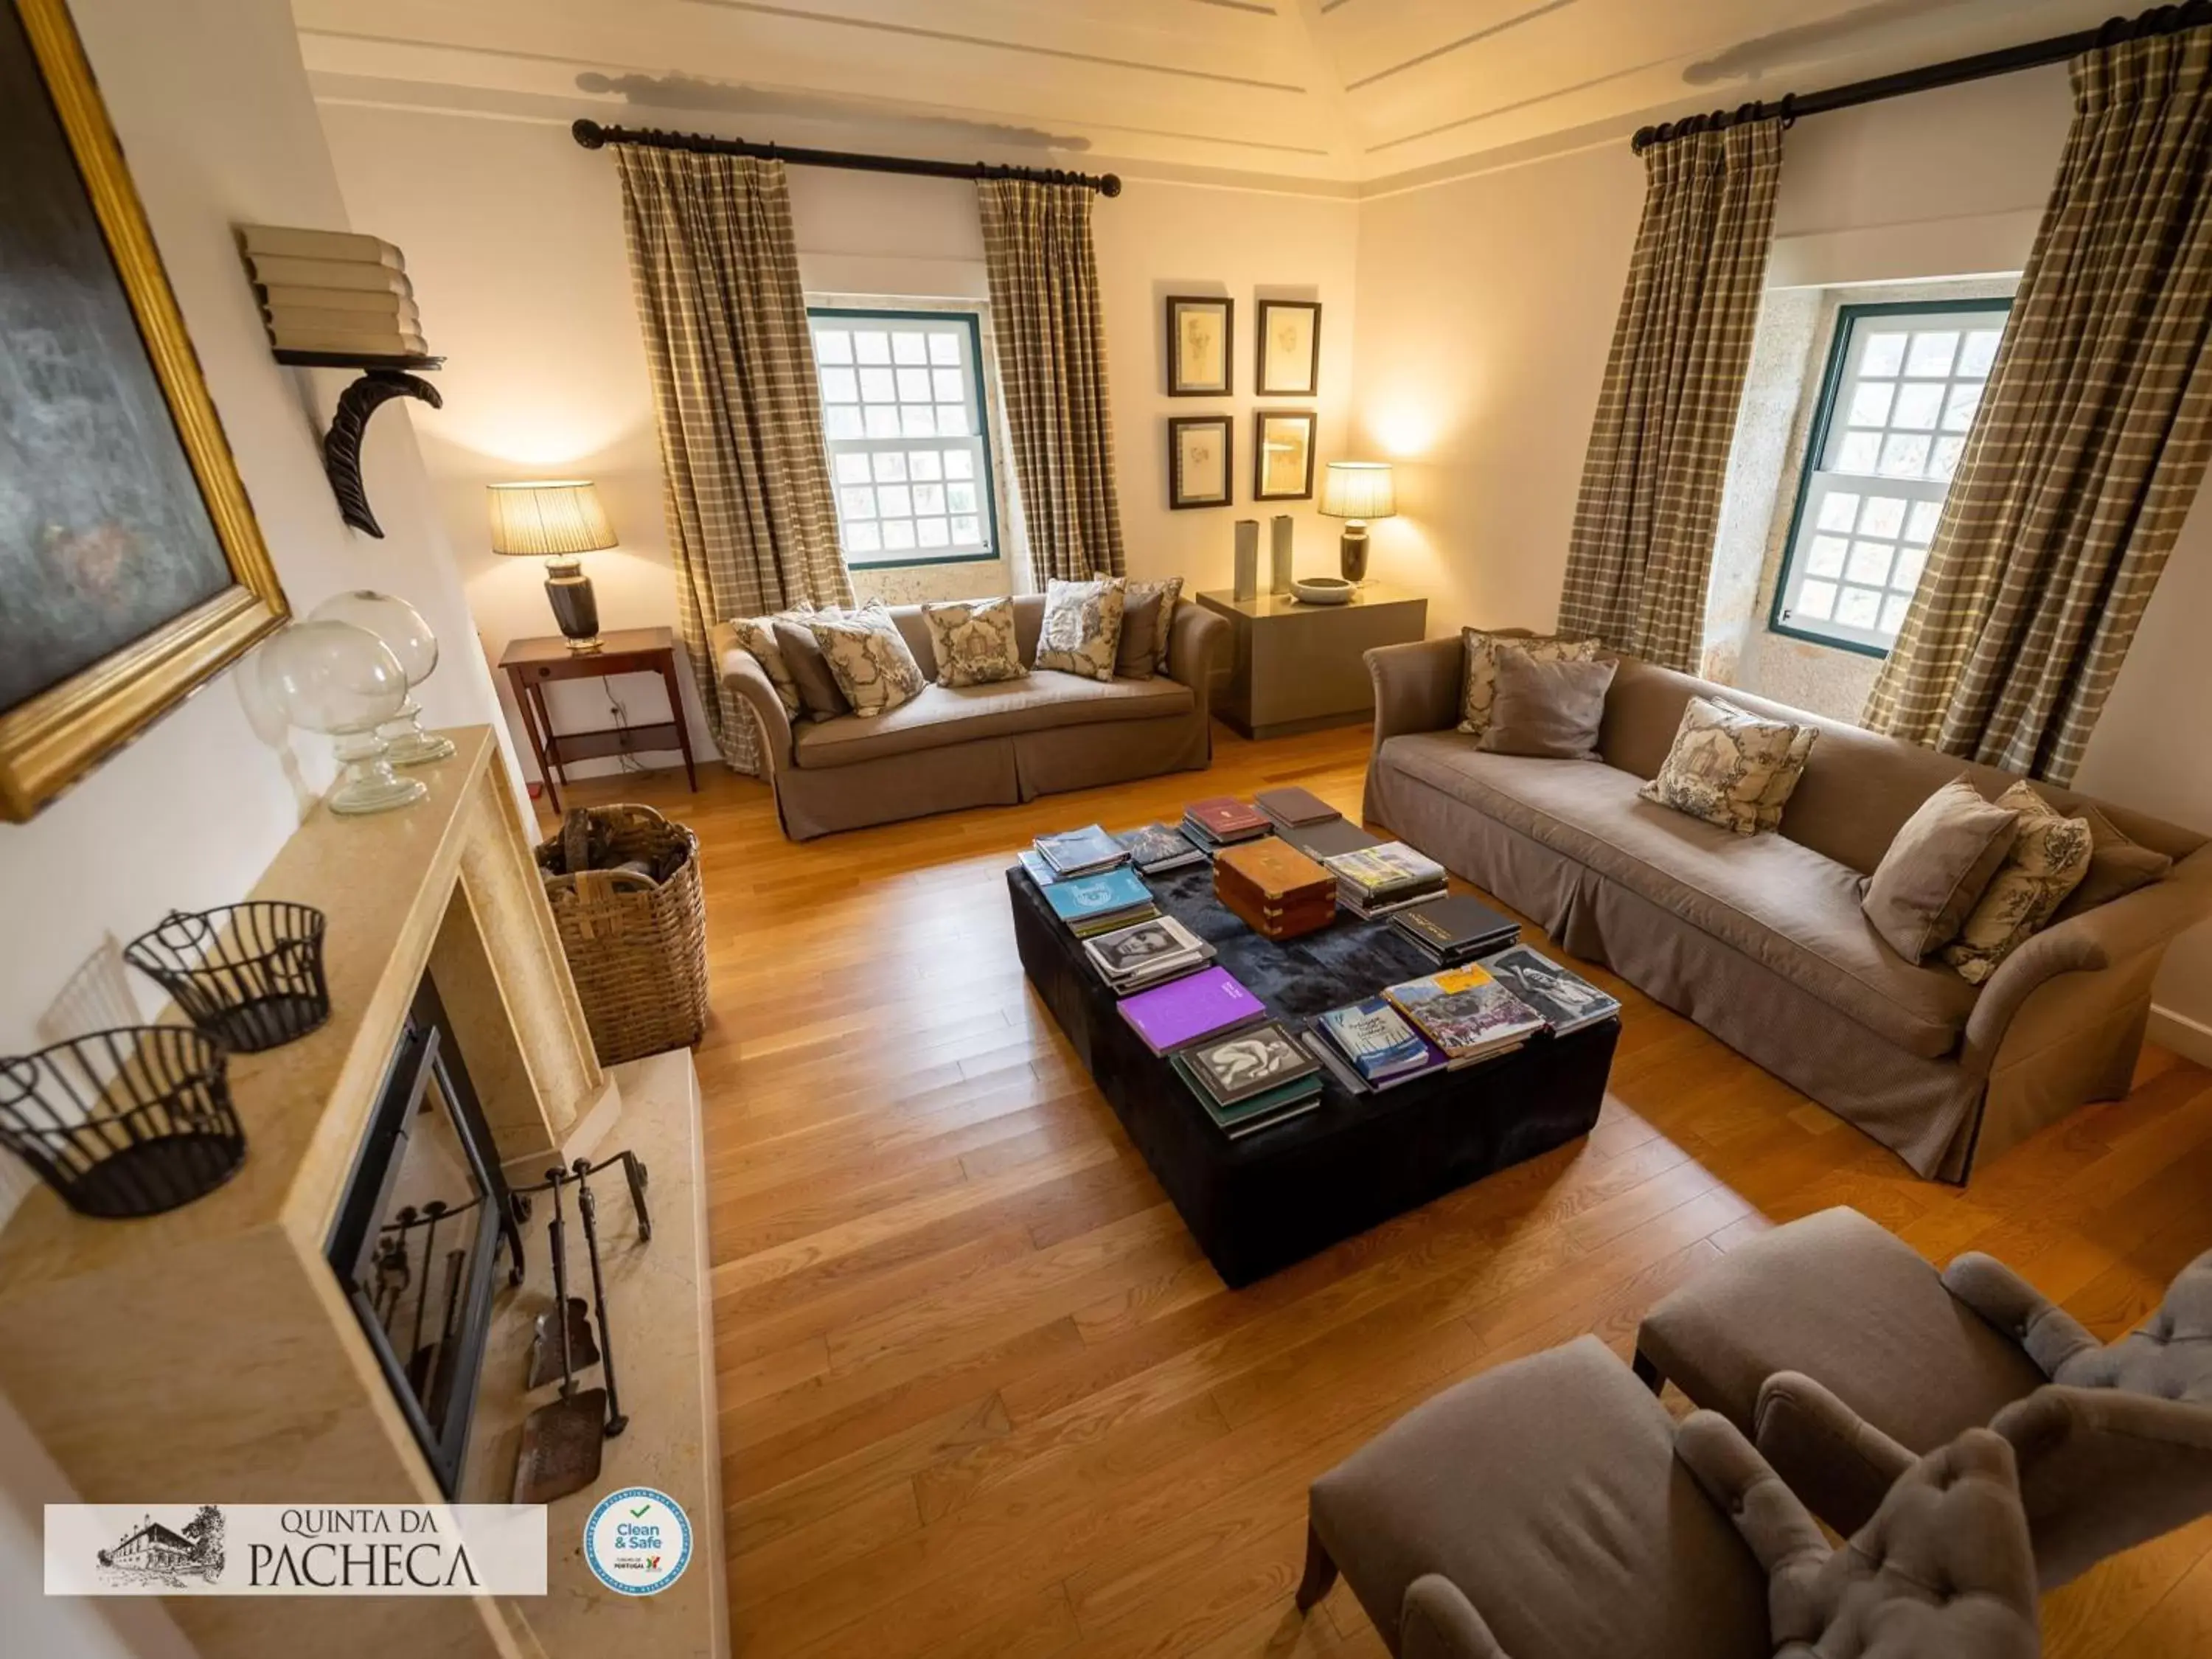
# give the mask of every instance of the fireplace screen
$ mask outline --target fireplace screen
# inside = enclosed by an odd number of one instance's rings
[[[483,1118],[432,988],[427,979],[408,1020],[355,1168],[327,1254],[445,1493],[453,1495],[462,1466],[489,1314],[494,1258],[503,1234],[519,1252],[506,1192]]]

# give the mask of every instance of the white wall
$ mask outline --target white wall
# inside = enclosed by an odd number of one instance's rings
[[[448,354],[446,411],[421,423],[424,456],[485,643],[495,657],[509,638],[552,631],[535,562],[498,559],[485,549],[483,484],[526,476],[580,475],[598,479],[623,546],[586,558],[606,627],[672,623],[674,609],[647,374],[632,301],[615,167],[607,154],[580,150],[557,125],[326,101],[322,116],[354,222],[404,248],[434,348]],[[1323,301],[1322,397],[1267,403],[1319,410],[1321,459],[1340,457],[1352,386],[1357,206],[1352,201],[1130,179],[1121,198],[1097,204],[1095,237],[1105,312],[1124,533],[1133,575],[1186,574],[1191,587],[1228,586],[1233,519],[1280,510],[1249,502],[1254,295]],[[964,183],[795,168],[790,173],[795,235],[810,291],[981,299],[988,295],[973,187]],[[1182,291],[1229,291],[1238,302],[1237,398],[1218,402],[1165,398],[1159,300]],[[1236,414],[1239,502],[1234,508],[1170,513],[1165,506],[1165,416],[1218,411]],[[988,565],[951,565],[862,576],[860,589],[894,600],[1007,591],[1008,572]],[[1302,508],[1297,543],[1305,568],[1333,565],[1337,526]],[[595,686],[555,687],[554,718],[566,726],[604,720]],[[665,717],[657,688],[625,682],[637,721]],[[691,709],[696,741],[707,744],[703,718]]]
[[[348,586],[376,586],[405,596],[422,611],[447,647],[445,663],[421,695],[433,724],[479,723],[491,718],[494,701],[405,416],[383,413],[371,428],[365,472],[387,540],[363,538],[343,526],[319,466],[319,436],[342,377],[307,377],[274,363],[231,234],[236,222],[343,228],[347,222],[283,0],[73,0],[72,9],[264,535],[296,611]],[[217,678],[26,826],[0,826],[0,904],[9,919],[9,949],[0,955],[0,1053],[33,1047],[56,994],[108,937],[127,939],[173,908],[200,908],[242,897],[326,784],[331,770],[323,739],[265,735],[256,724],[249,663]],[[46,1602],[36,1591],[36,1505],[70,1497],[3,1401],[0,1405],[0,1600],[9,1607],[8,1650],[95,1657],[189,1652],[151,1604],[108,1620],[89,1603]],[[21,1188],[14,1160],[0,1158],[0,1219]],[[142,984],[131,989],[149,1010],[160,999]]]
[[[1547,626],[1554,618],[1583,456],[1643,191],[1642,168],[1624,145],[1608,145],[1362,204],[1353,442],[1399,459],[1407,515],[1376,528],[1379,569],[1431,592],[1432,634],[1464,624]],[[2055,68],[1805,119],[1787,134],[1771,283],[1869,283],[2016,270],[2024,263],[2071,116],[2063,70]],[[2112,799],[2212,831],[2212,726],[2176,714],[2212,706],[2212,666],[2189,626],[2212,602],[2212,500],[2201,495],[2086,758],[2080,785]],[[2160,1036],[2212,1059],[2212,929],[2198,929],[2175,950],[2159,983]]]

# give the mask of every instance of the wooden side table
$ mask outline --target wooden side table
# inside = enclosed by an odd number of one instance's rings
[[[680,750],[691,791],[698,789],[694,757],[680,695],[672,632],[667,627],[605,631],[600,651],[574,653],[561,636],[537,636],[510,641],[498,665],[507,675],[554,810],[561,810],[556,778],[567,784],[565,764],[578,760],[643,751]],[[665,721],[568,733],[554,732],[542,689],[549,682],[635,673],[658,673],[666,690],[672,718]]]
[[[1228,590],[1200,592],[1198,602],[1231,622],[1234,641],[1233,666],[1217,710],[1224,721],[1244,736],[1261,739],[1371,720],[1374,694],[1363,653],[1377,646],[1418,641],[1425,636],[1426,600],[1419,595],[1370,580],[1343,605],[1316,605],[1269,592],[1240,601]]]

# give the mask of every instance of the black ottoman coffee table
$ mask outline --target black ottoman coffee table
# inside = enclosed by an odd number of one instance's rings
[[[1164,1060],[1156,1057],[1116,1012],[1116,999],[1018,866],[1006,872],[1016,938],[1024,971],[1224,1281],[1238,1287],[1440,1195],[1585,1134],[1597,1121],[1620,1024],[1613,1018],[1561,1038],[1539,1035],[1514,1054],[1378,1092],[1352,1095],[1326,1077],[1319,1109],[1234,1141],[1218,1129]],[[1211,866],[1200,864],[1147,880],[1159,906],[1215,946],[1218,961],[1283,1021],[1297,1028],[1311,1017],[1433,970],[1426,957],[1382,921],[1364,922],[1342,911],[1330,927],[1280,945],[1253,932],[1213,898]]]

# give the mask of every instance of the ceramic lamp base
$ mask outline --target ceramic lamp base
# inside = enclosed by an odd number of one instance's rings
[[[1364,521],[1347,521],[1340,539],[1340,571],[1345,580],[1355,584],[1363,583],[1366,578],[1369,554],[1369,532]]]
[[[571,652],[581,653],[600,650],[599,613],[592,582],[581,572],[580,560],[573,557],[549,559],[545,590],[558,626]]]

